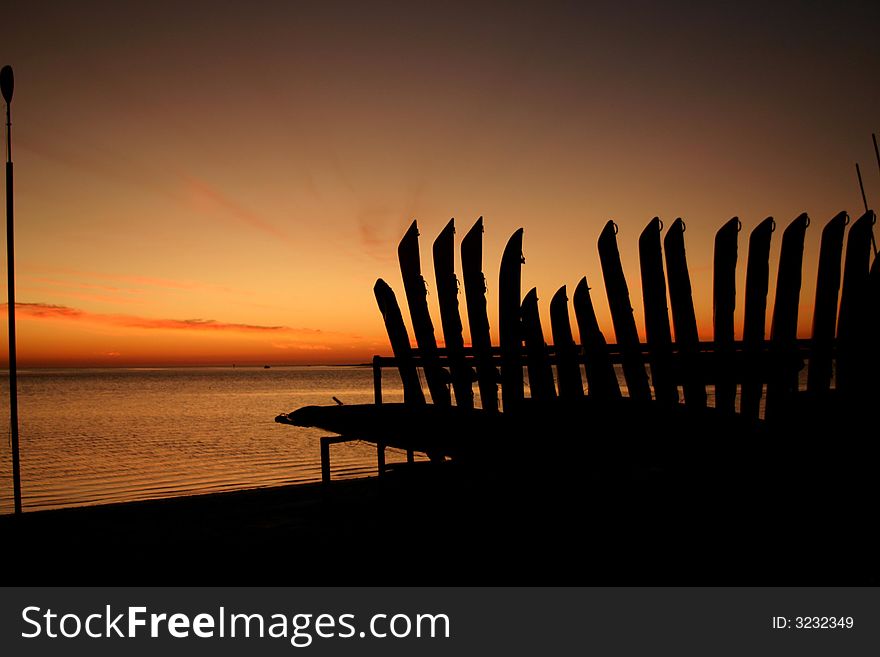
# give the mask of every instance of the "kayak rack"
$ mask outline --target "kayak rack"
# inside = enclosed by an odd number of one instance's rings
[[[700,369],[702,373],[702,382],[707,385],[715,385],[721,377],[714,363],[718,359],[715,341],[701,341],[699,345]],[[374,355],[372,361],[374,404],[383,404],[383,370],[388,369],[396,370],[399,366],[399,360],[393,356]],[[746,356],[743,340],[733,342],[734,366],[731,375],[732,382],[741,383],[746,377]],[[684,378],[678,354],[672,351],[672,378],[680,386]],[[802,359],[809,359],[811,339],[803,338],[796,340],[796,355]],[[621,365],[623,357],[620,346],[614,343],[606,345],[611,364]],[[546,345],[546,354],[552,365],[558,368],[561,356],[553,345]],[[445,348],[437,348],[437,363],[442,367],[448,367],[450,363]],[[758,363],[760,378],[765,379],[769,376],[770,364],[769,359],[763,359]],[[413,348],[411,363],[419,369],[423,368],[423,359],[418,349]],[[471,347],[464,347],[465,362],[472,366],[476,366],[476,357]],[[646,343],[640,343],[640,351],[647,365],[650,355],[650,346]],[[500,348],[493,346],[492,365],[499,366],[501,362]],[[585,355],[583,348],[576,348],[576,356],[582,361]],[[523,354],[521,358],[521,365],[525,370],[528,366],[528,358]],[[770,341],[764,341],[763,351],[769,352]]]
[[[329,484],[331,479],[330,447],[334,444],[353,442],[359,442],[359,438],[347,435],[336,435],[334,436],[326,436],[320,438],[320,450],[322,483]],[[377,466],[377,472],[380,477],[386,474],[386,461],[385,457],[386,445],[380,442],[376,442]],[[408,449],[407,454],[407,463],[413,463],[415,459],[414,451]]]
[[[502,253],[497,296],[498,320],[497,345],[490,338],[486,279],[482,263],[483,220],[481,216],[461,241],[462,287],[455,273],[455,222],[450,219],[433,244],[434,266],[443,340],[439,346],[427,300],[427,283],[422,275],[417,223],[413,221],[400,243],[398,253],[414,341],[392,288],[380,277],[373,289],[394,356],[374,355],[372,362],[374,404],[382,405],[384,369],[396,369],[402,385],[403,404],[413,406],[480,408],[490,413],[514,410],[527,396],[537,401],[611,400],[623,397],[700,409],[712,404],[719,413],[742,416],[748,422],[795,419],[805,405],[796,396],[805,389],[807,406],[827,400],[871,408],[880,392],[880,340],[880,258],[872,257],[874,212],[869,210],[853,223],[844,211],[827,221],[821,232],[810,338],[798,338],[805,238],[811,219],[802,213],[782,230],[772,310],[769,306],[771,241],[777,223],[769,216],[750,231],[745,268],[745,289],[739,298],[737,288],[738,239],[743,226],[736,216],[715,233],[711,307],[712,340],[700,340],[685,248],[685,223],[677,218],[665,231],[659,218],[652,219],[638,237],[644,327],[638,329],[618,247],[619,226],[609,220],[601,232],[597,245],[615,343],[606,340],[596,314],[586,276],[578,280],[570,303],[565,284],[554,293],[549,305],[552,345],[545,340],[536,288],[522,295],[523,229],[515,230]],[[376,444],[378,475],[386,474],[386,444],[375,436],[340,435],[320,438],[322,482],[329,483],[331,445],[362,440]],[[463,288],[470,342],[466,346],[458,298]],[[734,327],[738,298],[744,299],[741,328]],[[579,342],[573,338],[573,325],[579,330]],[[406,463],[416,461],[410,449]]]
[[[782,233],[772,311],[769,307],[771,238],[777,226],[773,218],[764,219],[750,232],[746,261],[743,322],[735,340],[739,219],[731,218],[715,233],[712,309],[713,340],[700,341],[685,249],[685,223],[679,218],[665,229],[659,218],[652,219],[639,236],[639,259],[645,331],[638,331],[617,244],[619,228],[613,221],[607,222],[597,242],[615,342],[607,343],[596,317],[586,276],[577,283],[571,304],[563,284],[549,302],[553,345],[545,342],[535,288],[522,296],[521,283],[523,229],[516,230],[503,251],[498,288],[499,344],[490,342],[486,278],[482,266],[482,216],[461,240],[461,267],[471,344],[465,347],[458,298],[461,290],[453,268],[454,222],[449,222],[432,245],[444,347],[438,346],[426,301],[427,285],[420,267],[417,222],[411,224],[397,250],[415,338],[412,342],[394,291],[380,278],[373,289],[395,355],[373,357],[374,402],[383,402],[383,369],[396,368],[402,381],[404,403],[441,405],[475,406],[474,386],[478,384],[482,408],[495,411],[513,408],[527,395],[537,399],[624,396],[704,408],[708,403],[708,386],[714,386],[715,407],[756,421],[782,411],[803,387],[812,395],[823,395],[833,388],[847,396],[868,395],[880,390],[875,372],[880,352],[880,258],[870,259],[875,213],[868,211],[850,225],[849,214],[841,211],[827,222],[821,233],[811,338],[797,338],[805,237],[811,219],[804,213],[792,220]],[[571,306],[580,336],[579,345],[572,336]]]

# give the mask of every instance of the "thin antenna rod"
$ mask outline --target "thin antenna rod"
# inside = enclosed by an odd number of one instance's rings
[[[866,213],[870,212],[866,198],[864,187],[860,170],[858,163],[856,163],[856,169],[860,188]],[[873,249],[875,257],[877,256],[878,251],[875,237],[872,229],[871,238],[871,242]],[[876,147],[876,140],[875,145]]]
[[[878,144],[876,134],[872,132],[872,139],[876,158],[878,166],[878,171],[880,171],[880,150],[878,150]],[[879,256],[878,255],[878,251],[877,242],[874,234],[872,229],[872,245],[875,257]]]
[[[878,166],[878,170],[880,170],[880,150],[878,150],[878,144],[876,134],[872,133],[872,137],[875,154]]]
[[[862,178],[859,165],[860,164],[856,163],[856,170],[860,189],[864,205],[865,211],[866,213],[869,210]]]
[[[0,69],[0,90],[6,103],[6,138],[7,142],[6,181],[7,241],[8,286],[9,358],[10,402],[10,414],[14,499],[15,514],[19,516],[22,512],[19,442],[17,376],[15,304],[14,261],[13,170],[11,139],[11,105],[14,84],[13,69],[8,65]]]

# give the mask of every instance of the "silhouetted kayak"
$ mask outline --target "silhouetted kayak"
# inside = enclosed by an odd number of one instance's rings
[[[761,355],[764,347],[767,300],[769,285],[769,258],[772,234],[775,230],[775,220],[771,217],[767,217],[750,232],[747,261],[743,329],[743,352],[744,356],[740,403],[740,413],[751,418],[759,418],[760,404],[763,393],[763,383],[761,379]]]
[[[638,243],[644,312],[644,319],[651,373],[651,380],[656,400],[665,403],[675,403],[679,401],[678,389],[673,374],[673,349],[667,301],[667,290],[661,243],[662,220],[655,216],[641,233]]]
[[[473,369],[465,362],[462,320],[460,316],[458,298],[459,285],[454,269],[454,218],[450,220],[433,243],[433,257],[441,322],[451,373],[456,405],[464,407],[473,407]]]
[[[502,403],[505,411],[513,410],[524,399],[524,386],[522,366],[522,346],[523,338],[521,322],[521,269],[524,262],[522,251],[523,229],[519,228],[510,238],[502,254],[499,279],[499,324],[501,359],[501,375]]]
[[[399,404],[327,406],[309,406],[276,417],[275,422],[304,427],[312,427],[366,441],[406,450],[424,452],[433,458],[446,457],[462,461],[491,462],[502,468],[516,462],[533,458],[537,447],[546,448],[548,440],[556,440],[566,462],[586,471],[613,472],[621,467],[636,466],[698,470],[702,473],[723,463],[726,469],[746,467],[752,470],[768,463],[764,425],[708,408],[690,409],[682,405],[665,405],[626,398],[596,400],[584,398],[570,401],[560,399],[542,402],[526,398],[513,412],[495,413],[480,409]]]
[[[530,386],[531,398],[537,401],[548,401],[556,398],[556,392],[552,368],[543,335],[538,306],[537,288],[533,288],[526,294],[521,307],[521,325],[525,346],[527,366]]]
[[[739,217],[733,217],[718,230],[715,237],[713,272],[713,324],[717,358],[715,392],[715,406],[731,413],[735,412],[737,388],[735,376],[735,345],[736,267],[738,255],[738,235],[742,227]]]
[[[409,337],[396,296],[388,284],[380,277],[374,287],[374,294],[386,327],[394,355],[398,363],[398,369],[403,387],[405,402],[415,404],[424,404],[426,400],[420,382]]]
[[[618,226],[612,221],[608,221],[601,233],[598,242],[598,248],[615,335],[622,357],[621,362],[630,397],[641,400],[651,400],[651,391],[644,365],[638,333],[626,281],[622,267],[616,235]]]
[[[692,406],[707,406],[707,396],[704,380],[704,375],[700,368],[699,353],[699,337],[691,285],[686,256],[684,239],[685,225],[681,218],[677,218],[667,231],[663,247],[666,252],[666,260],[670,302],[676,341],[680,356],[680,365],[685,403]]]
[[[312,427],[366,441],[401,449],[423,452],[434,457],[443,456],[458,457],[483,445],[503,439],[502,428],[508,423],[499,415],[480,409],[430,404],[419,406],[405,404],[376,404],[324,406],[309,406],[276,417],[275,422],[304,427]]]
[[[573,305],[584,355],[583,360],[585,372],[591,396],[596,399],[603,398],[620,399],[621,392],[605,338],[599,327],[586,277],[582,277],[576,286],[573,298]]]
[[[560,398],[569,399],[581,399],[584,395],[583,383],[580,372],[580,364],[576,345],[573,338],[568,307],[568,302],[565,284],[555,293],[550,303],[551,330],[557,354],[557,372]]]
[[[447,386],[448,376],[444,369],[439,365],[437,345],[432,320],[428,309],[426,284],[421,272],[417,224],[414,220],[399,244],[398,254],[405,292],[416,339],[421,354],[425,376],[434,404],[451,405],[451,396]]]
[[[481,216],[464,237],[461,244],[462,273],[471,339],[477,370],[480,395],[483,409],[498,411],[498,373],[492,360],[492,348],[490,336],[490,327],[487,314],[486,283],[482,268],[482,247],[483,221]]]

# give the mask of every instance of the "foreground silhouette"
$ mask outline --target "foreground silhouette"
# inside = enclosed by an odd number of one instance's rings
[[[751,232],[748,253],[743,341],[734,341],[738,218],[725,223],[716,237],[713,343],[699,342],[684,243],[685,223],[676,219],[661,242],[662,222],[654,218],[639,240],[648,343],[640,344],[617,245],[617,227],[609,221],[599,239],[599,250],[617,343],[609,346],[598,327],[585,278],[577,287],[573,300],[582,346],[573,342],[564,285],[554,295],[550,312],[555,346],[545,345],[535,289],[521,298],[522,229],[515,232],[503,254],[499,287],[500,349],[485,344],[485,286],[465,285],[468,309],[475,308],[480,346],[461,348],[457,302],[443,301],[443,326],[454,330],[449,351],[438,349],[424,299],[424,282],[416,266],[418,233],[414,221],[401,244],[401,264],[412,316],[419,317],[418,350],[413,350],[392,289],[380,278],[375,293],[391,338],[394,359],[377,359],[377,367],[396,365],[404,385],[405,403],[306,408],[276,417],[279,422],[318,428],[355,439],[426,453],[455,480],[440,504],[449,513],[462,496],[475,505],[493,503],[492,516],[528,534],[506,538],[543,554],[568,551],[560,544],[585,526],[594,532],[596,543],[578,541],[585,558],[609,539],[616,548],[607,565],[617,572],[634,554],[616,541],[635,541],[643,555],[662,556],[661,573],[700,573],[704,582],[728,581],[733,557],[740,562],[739,578],[753,573],[763,581],[778,581],[766,555],[783,545],[825,562],[816,576],[852,575],[865,582],[877,576],[864,551],[877,508],[874,492],[878,447],[868,433],[879,391],[880,265],[869,262],[874,212],[867,212],[850,227],[837,317],[846,213],[832,217],[823,231],[811,340],[796,339],[807,214],[794,219],[783,234],[769,342],[765,338],[770,246],[775,223],[770,217]],[[448,295],[450,222],[441,233],[443,262],[444,294]],[[467,240],[483,226],[480,218],[462,244],[463,270],[473,272],[474,250]],[[451,407],[448,385],[436,399],[434,391],[440,379],[454,383],[456,405]],[[483,408],[473,408],[474,381],[489,401]],[[427,403],[417,370],[424,367],[433,403]],[[798,390],[798,373],[809,359],[807,390]],[[628,394],[622,395],[612,363],[620,363]],[[715,386],[716,407],[707,407],[707,385]],[[451,528],[449,540],[468,541],[469,534]],[[544,463],[534,463],[535,453],[551,454]],[[493,391],[501,383],[501,413]],[[472,385],[461,383],[466,370]]]

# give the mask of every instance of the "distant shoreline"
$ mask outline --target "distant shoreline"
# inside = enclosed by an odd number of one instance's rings
[[[139,364],[141,365],[57,365],[19,366],[17,371],[21,372],[31,370],[100,370],[114,369],[118,370],[157,369],[267,369],[265,364],[202,364],[158,365]],[[270,363],[268,369],[285,368],[339,367],[344,368],[365,368],[372,367],[372,363],[323,363],[291,364],[287,363],[277,364]],[[2,367],[0,371],[3,375],[8,375],[8,367]]]

